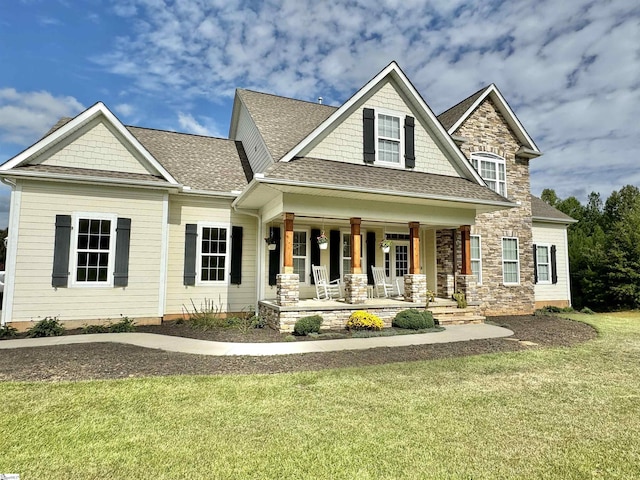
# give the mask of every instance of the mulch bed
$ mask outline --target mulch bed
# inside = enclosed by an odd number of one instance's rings
[[[259,357],[243,356],[216,357],[169,352],[113,343],[82,344],[0,350],[0,380],[41,381],[80,380],[179,375],[264,374],[362,366],[455,357],[488,353],[517,351],[538,348],[560,346],[567,347],[596,338],[596,331],[587,324],[556,317],[510,316],[487,319],[492,323],[514,330],[514,337],[417,346],[373,348],[368,350],[313,353]],[[238,338],[238,333],[228,330],[224,335],[198,331],[183,325],[167,325],[152,327],[138,327],[137,331],[192,337],[210,340],[252,342],[281,340],[281,334],[268,329],[258,329]]]

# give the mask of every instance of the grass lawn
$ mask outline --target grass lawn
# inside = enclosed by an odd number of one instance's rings
[[[21,479],[121,478],[125,479],[266,478],[380,479],[387,478],[640,478],[640,311],[606,315],[574,315],[598,327],[600,338],[575,348],[542,350],[360,368],[265,376],[179,377],[69,383],[1,383],[0,391],[4,412],[0,418],[0,473],[21,473]]]

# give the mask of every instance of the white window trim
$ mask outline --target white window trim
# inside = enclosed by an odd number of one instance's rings
[[[499,190],[500,183],[504,183],[504,197],[506,198],[508,194],[507,176],[506,165],[506,160],[500,156],[489,152],[480,151],[471,153],[471,163],[483,180],[488,181],[482,176],[481,171],[482,171],[480,162],[483,161],[488,162],[492,162],[496,164],[496,189],[491,189],[502,196]],[[498,165],[504,165],[505,181],[503,182],[499,180],[499,172]],[[474,160],[478,161],[478,166],[474,167]],[[489,181],[493,181],[493,179],[489,179]]]
[[[231,232],[231,225],[226,223],[214,222],[197,222],[197,244],[196,257],[196,285],[204,286],[219,285],[228,285],[229,283],[230,266]],[[205,281],[201,279],[202,261],[202,250],[203,228],[226,228],[227,233],[226,238],[225,266],[224,273],[224,280],[209,280]]]
[[[306,233],[306,252],[304,256],[305,260],[305,268],[304,279],[299,279],[299,283],[306,286],[310,285],[310,242],[311,240],[310,229],[304,228],[294,228],[294,232],[302,232]],[[303,258],[303,256],[295,256],[294,254],[293,258]]]
[[[400,168],[405,168],[404,122],[405,114],[397,111],[376,108],[374,112],[375,150],[375,162],[385,166]],[[379,146],[379,139],[396,141],[388,137],[379,137],[378,132],[379,115],[384,115],[399,118],[399,163],[387,162],[379,159],[379,155],[380,151]]]
[[[70,252],[70,278],[71,276],[70,286],[80,288],[98,288],[113,287],[113,276],[115,264],[116,231],[117,221],[117,215],[104,213],[92,212],[72,212],[72,230]],[[101,220],[108,220],[111,222],[110,229],[110,241],[108,257],[107,277],[107,281],[86,282],[77,281],[77,272],[78,252],[77,245],[78,241],[79,223],[80,219]]]
[[[501,241],[502,255],[502,267],[503,285],[507,286],[520,285],[520,262],[519,245],[519,241],[518,237],[502,237]],[[515,240],[516,244],[517,260],[505,260],[504,253],[504,240]],[[505,271],[504,267],[505,263],[516,263],[517,282],[505,282]]]
[[[474,258],[471,254],[471,251],[470,254],[471,259],[470,257],[471,262],[477,261],[479,264],[479,272],[477,276],[477,285],[482,285],[482,242],[481,235],[471,235],[470,237],[472,238],[477,237],[478,239],[478,248],[480,255],[478,258]]]
[[[350,257],[345,257],[343,253],[344,235],[347,234],[351,234],[351,229],[340,229],[340,269],[341,279],[343,279],[345,274],[350,274],[350,272],[344,272],[344,258],[352,258]],[[363,240],[366,239],[366,230],[361,230],[360,234],[362,247],[361,250],[361,265],[363,274],[366,274],[366,242]]]
[[[536,284],[547,285],[552,285],[552,279],[551,256],[551,244],[544,243],[540,243],[536,245],[536,268],[538,280],[537,280]],[[540,263],[539,261],[539,257],[537,253],[537,249],[541,247],[547,248],[547,255],[548,263],[545,264],[548,266],[548,280],[542,281],[539,278],[539,268]]]

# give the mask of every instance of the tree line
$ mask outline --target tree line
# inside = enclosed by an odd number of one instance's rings
[[[640,308],[640,191],[636,186],[628,185],[613,193],[603,202],[599,193],[591,192],[585,206],[573,196],[561,200],[552,189],[545,189],[541,197],[545,202],[579,221],[568,228],[568,245],[570,266],[572,301],[575,308],[588,307],[598,311]]]

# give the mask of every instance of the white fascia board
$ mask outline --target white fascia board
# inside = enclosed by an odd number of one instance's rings
[[[451,136],[460,126],[486,98],[491,94],[499,109],[504,116],[508,124],[513,128],[517,135],[519,134],[521,140],[525,140],[531,150],[541,155],[541,153],[534,141],[528,134],[521,123],[500,92],[497,88],[495,84],[492,83],[455,123],[448,131]]]
[[[7,178],[35,179],[47,181],[54,181],[75,183],[100,184],[111,186],[133,186],[163,190],[176,190],[181,186],[175,185],[160,184],[152,181],[137,180],[118,178],[112,178],[67,174],[58,174],[47,172],[32,172],[11,171],[7,172],[0,172],[0,177]]]
[[[508,201],[500,201],[482,200],[459,197],[452,197],[437,195],[424,195],[413,193],[404,193],[391,190],[379,189],[368,189],[366,193],[370,193],[382,195],[395,196],[429,200],[448,201],[458,203],[463,203],[496,206],[508,208],[512,208],[518,205]],[[331,190],[352,192],[355,190],[349,187],[336,185],[313,183],[315,182],[303,182],[269,178],[257,178],[253,180],[257,183],[313,188],[319,188]]]
[[[560,224],[568,225],[569,224],[578,223],[579,221],[575,219],[571,218],[572,219],[562,219],[547,217],[532,216],[532,221],[535,222],[549,223]]]
[[[237,195],[235,199],[232,203],[232,208],[237,208],[238,204],[240,203],[242,199],[252,192],[258,186],[260,182],[264,182],[264,175],[256,174],[249,184],[245,188],[240,195]]]
[[[102,102],[98,102],[49,135],[34,144],[0,167],[0,171],[6,171],[10,169],[21,165],[26,162],[31,158],[55,144],[71,133],[89,122],[100,115],[103,115],[109,122],[140,154],[148,164],[158,172],[165,180],[173,185],[178,185],[179,183],[151,154],[131,133]]]
[[[348,111],[388,76],[393,75],[395,79],[407,93],[413,104],[431,124],[432,128],[440,138],[460,167],[472,178],[476,180],[478,184],[487,186],[484,181],[471,165],[441,124],[413,85],[394,60],[357,92],[328,118],[280,160],[284,162],[290,161],[297,156],[331,125],[336,122],[344,113]]]

